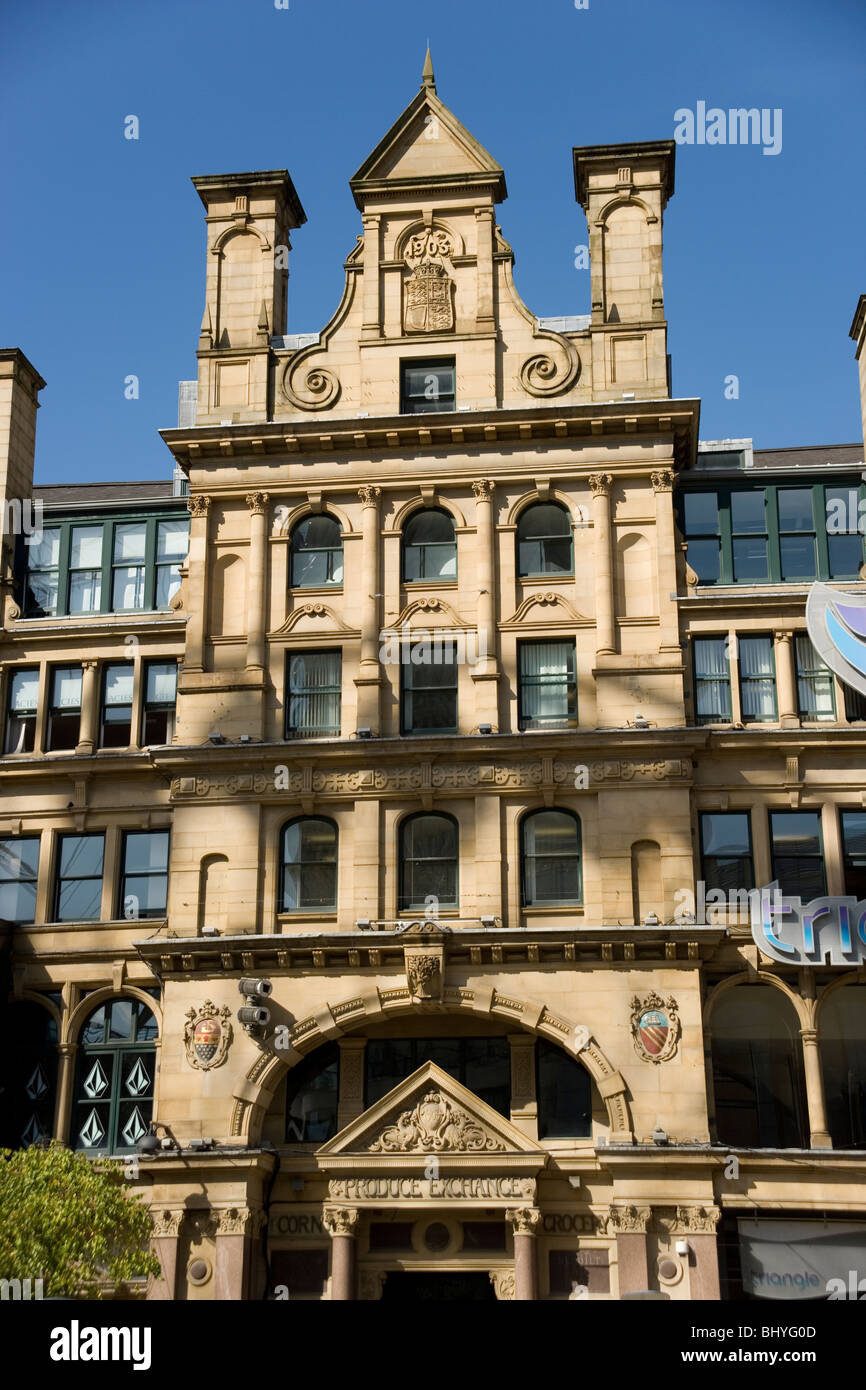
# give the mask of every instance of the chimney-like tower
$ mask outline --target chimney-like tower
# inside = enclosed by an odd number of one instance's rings
[[[3,534],[0,549],[0,574],[4,579],[9,576],[17,530],[23,518],[29,522],[32,517],[32,500],[38,395],[46,383],[19,348],[0,349],[0,503],[2,507]]]
[[[850,336],[856,344],[855,353],[858,362],[859,370],[861,413],[864,445],[866,449],[866,349],[866,294],[861,294],[856,309],[850,330]]]

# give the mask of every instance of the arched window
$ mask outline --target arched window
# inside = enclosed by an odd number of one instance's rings
[[[57,1068],[57,1028],[54,1018],[45,1007],[29,1000],[11,1005],[4,1013],[2,1032],[2,1103],[0,1107],[0,1148],[25,1148],[42,1139],[50,1138],[53,1132]]]
[[[282,835],[280,910],[284,912],[318,912],[335,911],[337,902],[337,827],[332,821],[321,818],[306,818],[293,821],[284,827]]]
[[[117,998],[99,1005],[87,1018],[80,1033],[72,1128],[72,1147],[93,1154],[112,1154],[134,1151],[139,1140],[148,1132],[152,1116],[154,1092],[156,1020],[148,1005],[134,998]]]
[[[819,1015],[819,1037],[824,1080],[828,1128],[835,1148],[866,1149],[866,985],[845,985],[835,991],[822,1006]]]
[[[402,540],[403,565],[402,570],[404,582],[427,580],[455,580],[457,572],[457,553],[453,518],[443,510],[433,508],[415,512],[404,526]]]
[[[523,899],[524,906],[564,906],[580,904],[582,900],[581,845],[580,821],[572,812],[558,810],[540,810],[526,815],[521,827]]]
[[[365,1091],[365,1107],[372,1105],[428,1061],[432,1061],[503,1115],[509,1116],[511,1092],[511,1051],[507,1036],[464,1036],[408,1037],[396,1035],[380,1038],[369,1038],[364,1049]]]
[[[458,904],[458,829],[456,821],[449,815],[424,813],[408,817],[400,826],[400,852],[401,878],[399,907],[403,910],[424,909],[431,898],[436,900],[434,907],[456,908]]]
[[[520,577],[573,573],[573,536],[571,522],[566,509],[557,503],[536,503],[526,508],[519,518],[517,531],[518,541],[518,573]]]
[[[717,1141],[736,1147],[805,1148],[810,1145],[798,1019],[790,1002],[772,985],[738,985],[725,992],[712,1012],[710,1024]]]
[[[341,527],[335,519],[325,514],[307,516],[295,525],[291,534],[291,586],[300,588],[309,587],[340,586],[343,581],[343,556]]]
[[[340,1051],[337,1043],[330,1043],[318,1048],[290,1070],[287,1077],[285,1138],[288,1143],[325,1142],[337,1132],[337,1117]]]
[[[592,1109],[591,1078],[582,1064],[564,1052],[559,1046],[539,1038],[536,1044],[538,1127],[539,1138],[588,1137],[592,1134]]]

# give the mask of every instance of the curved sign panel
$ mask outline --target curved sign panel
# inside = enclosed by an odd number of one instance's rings
[[[806,609],[807,628],[814,647],[827,666],[849,686],[866,696],[866,584],[862,584],[857,592],[842,592],[822,583],[814,583],[810,589]]]

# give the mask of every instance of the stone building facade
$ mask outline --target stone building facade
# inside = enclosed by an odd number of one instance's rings
[[[662,221],[675,184],[673,141],[574,149],[575,193],[589,223],[591,314],[540,320],[519,299],[497,209],[506,196],[504,172],[439,99],[429,60],[420,91],[350,182],[363,227],[347,259],[341,305],[318,335],[286,332],[289,237],[306,216],[284,170],[194,178],[206,215],[205,299],[193,409],[162,436],[176,463],[175,483],[32,486],[39,375],[18,349],[0,353],[6,515],[3,572],[0,916],[8,976],[6,1141],[19,1144],[52,1134],[92,1154],[122,1153],[153,1211],[164,1277],[148,1291],[156,1298],[615,1298],[646,1290],[677,1300],[810,1290],[765,1254],[774,1241],[790,1263],[823,1234],[866,1266],[864,965],[775,961],[753,937],[746,893],[777,880],[788,894],[866,896],[866,702],[824,666],[807,641],[805,603],[811,580],[861,587],[862,535],[826,535],[824,503],[863,497],[861,445],[754,452],[747,440],[698,445],[699,401],[671,396],[662,275]]]

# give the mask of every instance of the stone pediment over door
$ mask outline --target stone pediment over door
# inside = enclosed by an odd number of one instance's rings
[[[463,1174],[488,1175],[517,1179],[516,1183],[507,1182],[502,1195],[510,1200],[531,1195],[534,1177],[546,1163],[547,1153],[490,1106],[432,1062],[428,1062],[346,1126],[316,1152],[319,1169],[332,1175],[415,1174],[421,1181]],[[426,1192],[417,1195],[437,1197],[446,1193]]]

